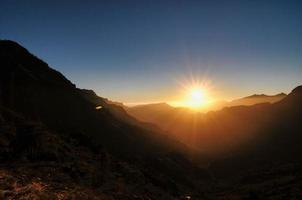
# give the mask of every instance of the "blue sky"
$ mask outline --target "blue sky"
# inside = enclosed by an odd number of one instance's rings
[[[112,0],[104,1],[26,1],[2,0],[0,10],[0,38],[15,40],[48,63],[52,67],[60,71],[81,88],[90,88],[96,91],[99,95],[123,102],[139,102],[172,101],[181,97],[179,82],[188,80],[193,75],[195,79],[206,79],[210,81],[213,95],[217,98],[230,99],[257,93],[265,93],[272,94],[282,92],[288,92],[296,86],[302,84],[302,1],[278,0],[246,1],[248,0],[232,1],[157,0],[119,1]]]

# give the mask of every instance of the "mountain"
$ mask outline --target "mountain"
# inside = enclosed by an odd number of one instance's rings
[[[205,114],[199,113],[185,113],[180,109],[168,107],[166,104],[164,110],[162,107],[148,117],[154,116],[153,120],[156,119],[163,124],[161,127],[166,128],[177,138],[185,143],[199,148],[210,155],[209,170],[219,184],[217,186],[219,189],[211,191],[217,199],[278,199],[282,198],[289,199],[300,198],[301,190],[301,182],[302,172],[301,168],[302,164],[301,154],[302,132],[301,120],[302,112],[302,86],[299,86],[281,100],[274,103],[263,103],[247,106],[240,106],[226,107],[221,110],[209,112]],[[146,108],[153,111],[152,106],[145,105]],[[263,98],[263,95],[259,96],[253,96],[251,98]],[[291,188],[295,188],[291,192]]]
[[[187,194],[196,195],[201,195],[202,191],[197,189],[204,180],[209,180],[206,172],[193,164],[186,156],[188,149],[182,144],[172,139],[153,125],[142,123],[131,117],[120,106],[110,103],[105,99],[97,96],[93,91],[79,89],[59,72],[51,68],[44,62],[13,41],[0,40],[0,128],[1,132],[0,143],[2,166],[0,172],[4,178],[0,185],[1,195],[6,195],[16,199],[19,193],[27,188],[31,191],[30,195],[42,195],[40,198],[45,199],[54,197],[43,197],[43,195],[58,195],[75,196],[80,199],[104,198],[119,199],[152,198],[156,196],[160,199],[175,199]],[[14,181],[21,183],[14,186]]]
[[[256,94],[241,98],[232,100],[233,101],[226,101],[222,100],[218,101],[215,101],[211,103],[210,107],[206,108],[205,108],[202,110],[203,112],[214,111],[220,110],[226,107],[240,106],[243,105],[248,106],[263,103],[274,103],[279,101],[286,97],[286,94],[284,93],[281,93],[274,95]]]
[[[274,95],[256,94],[242,98],[233,100],[232,101],[227,103],[224,107],[228,107],[244,105],[253,105],[261,103],[274,103],[279,101],[286,97],[286,94],[282,93]]]
[[[247,131],[246,125],[253,127],[254,132],[257,136],[247,140],[241,149],[233,152],[226,156],[217,159],[211,163],[209,169],[215,176],[219,180],[223,180],[224,183],[231,183],[233,186],[227,186],[224,192],[220,192],[219,196],[224,198],[241,197],[248,195],[250,199],[290,199],[301,198],[301,188],[302,184],[300,180],[302,176],[302,160],[300,155],[302,151],[301,145],[302,141],[302,127],[300,122],[302,114],[302,86],[298,86],[286,97],[280,101],[273,104],[264,104],[260,106],[239,107],[229,108],[224,111],[231,115],[239,114],[239,117],[244,117],[244,120],[236,120],[237,123],[244,123],[242,127],[242,131]],[[260,113],[255,115],[256,111]],[[229,131],[228,127],[225,131]]]
[[[173,107],[165,103],[157,103],[153,104],[138,105],[133,107],[129,107],[125,108],[128,113],[137,119],[142,121],[151,123],[156,125],[165,131],[169,132],[169,134],[181,141],[188,144],[188,141],[190,138],[187,133],[189,131],[184,126],[184,124],[189,122],[196,113],[189,109],[177,107]]]
[[[270,96],[262,94],[260,95],[253,95],[228,102],[224,101],[214,103],[212,109],[217,110],[206,113],[198,113],[186,108],[173,107],[165,103],[152,104],[148,104],[125,108],[129,114],[138,119],[145,122],[149,122],[155,124],[164,130],[168,131],[174,137],[190,146],[194,146],[194,148],[200,148],[204,150],[213,147],[207,147],[204,145],[209,145],[215,142],[222,142],[213,146],[216,151],[221,147],[221,151],[225,151],[226,145],[230,146],[229,142],[233,142],[234,138],[232,137],[250,137],[251,133],[251,130],[246,131],[243,135],[239,129],[241,121],[240,116],[237,118],[236,114],[231,113],[233,119],[235,120],[231,121],[231,117],[227,117],[229,110],[236,111],[234,110],[244,109],[248,106],[255,105],[256,110],[261,109],[261,107],[267,107],[264,105],[271,103],[276,103],[286,97],[286,94],[282,93]],[[213,137],[221,137],[224,132],[223,129],[213,131],[216,122],[209,122],[216,117],[222,119],[221,125],[228,127],[230,123],[238,124],[235,132],[231,130],[232,134],[226,137],[228,141],[217,140]],[[259,113],[257,110],[255,114]],[[246,127],[250,127],[248,124]]]
[[[173,115],[178,112],[193,113],[191,110],[185,108],[173,107],[169,105],[166,103],[156,103],[152,104],[147,104],[139,105],[131,107],[127,107],[125,108],[128,113],[132,116],[142,121],[148,122],[159,125],[162,128],[162,124],[158,123],[163,120],[162,119],[170,116]]]
[[[139,121],[135,118],[128,114],[125,110],[126,107],[121,103],[117,102],[114,102],[102,97],[97,96],[95,92],[92,90],[82,89],[78,89],[78,92],[87,100],[93,104],[96,108],[99,106],[103,109],[107,109],[109,113],[115,117],[115,118],[132,125],[138,127],[149,130],[150,131],[155,131],[158,135],[159,136],[169,136],[168,134],[163,131],[153,124]]]
[[[144,124],[138,122],[127,114],[122,108],[108,103],[103,99],[96,96],[93,91],[80,90],[60,73],[48,67],[47,64],[33,56],[25,49],[15,43],[8,41],[2,41],[0,50],[2,63],[1,72],[1,99],[3,106],[22,114],[34,120],[40,121],[57,131],[67,131],[71,134],[75,132],[85,133],[100,142],[113,152],[119,147],[118,153],[123,147],[126,155],[128,151],[136,151],[136,148],[152,148],[149,143],[154,139],[154,135],[163,136],[143,129]],[[95,109],[98,103],[104,107],[99,110]],[[173,148],[173,147],[166,144],[164,148]],[[159,144],[161,141],[153,141]],[[145,138],[152,135],[151,138]]]
[[[302,108],[302,85],[296,88],[281,100],[273,103],[263,103],[228,107],[207,113],[196,113],[183,108],[174,108],[164,103],[139,106],[132,109],[139,114],[151,113],[148,117],[161,121],[160,126],[166,130],[162,130],[155,125],[139,121],[127,113],[129,108],[98,96],[91,90],[79,89],[59,72],[51,68],[44,62],[13,41],[0,40],[0,199],[107,199],[111,200],[144,199],[163,199],[167,200],[196,199],[300,199],[302,192],[302,161],[301,156],[302,128],[301,124]],[[260,94],[251,98],[264,98]]]
[[[127,109],[127,112],[141,120],[153,123],[157,125],[168,132],[181,142],[198,149],[213,156],[214,154],[218,155],[233,151],[242,147],[246,148],[252,143],[257,143],[259,139],[268,135],[265,131],[270,132],[278,128],[268,126],[274,124],[280,124],[280,121],[284,121],[288,124],[292,124],[286,120],[293,117],[286,117],[285,113],[295,113],[302,109],[299,108],[290,110],[279,111],[283,105],[293,106],[295,104],[299,105],[298,100],[286,104],[293,95],[297,95],[297,89],[295,89],[287,96],[282,93],[274,96],[260,95],[255,95],[232,101],[229,105],[234,105],[217,111],[212,111],[205,114],[192,112],[184,108],[175,108],[163,103],[137,106]],[[247,104],[254,102],[255,98],[258,102],[270,100],[273,103],[258,103],[254,105],[245,105],[235,106],[241,102]],[[283,119],[277,119],[278,116]],[[294,124],[300,124],[296,122]]]
[[[286,94],[284,93],[281,93],[274,95],[256,94],[241,98],[230,101],[222,100],[214,101],[207,107],[200,109],[202,110],[200,111],[205,113],[211,111],[215,111],[220,110],[226,107],[240,106],[245,105],[243,106],[248,106],[263,103],[274,103],[279,101],[286,97]]]

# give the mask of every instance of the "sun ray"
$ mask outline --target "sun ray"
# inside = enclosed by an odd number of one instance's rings
[[[212,85],[210,80],[205,77],[201,78],[198,78],[198,77],[191,74],[186,79],[182,81],[177,81],[180,86],[182,90],[182,95],[181,93],[182,98],[177,101],[172,103],[172,105],[179,107],[187,107],[193,110],[200,111],[204,109],[205,107],[209,106],[212,100],[211,95],[210,93],[212,89]]]

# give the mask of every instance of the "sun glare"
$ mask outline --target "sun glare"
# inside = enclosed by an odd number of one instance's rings
[[[191,108],[196,109],[200,108],[204,106],[208,103],[208,100],[205,91],[201,88],[192,88],[191,90],[190,88],[187,99],[185,103],[186,106]]]
[[[183,80],[179,80],[178,82],[181,87],[181,89],[179,95],[179,100],[177,101],[169,102],[170,105],[177,107],[186,107],[199,112],[200,111],[204,111],[208,110],[211,106],[213,101],[213,85],[211,81],[206,77],[195,77],[192,75],[188,77],[190,79],[186,78]]]

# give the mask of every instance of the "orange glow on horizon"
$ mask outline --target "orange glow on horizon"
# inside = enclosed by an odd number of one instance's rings
[[[191,109],[193,111],[201,112],[205,112],[210,110],[215,101],[215,90],[211,80],[205,76],[196,76],[194,77],[192,73],[191,75],[175,80],[178,85],[175,89],[176,90],[164,91],[168,93],[161,98],[163,100],[158,100],[147,102],[138,102],[126,103],[126,105],[131,107],[141,105],[165,103],[173,107],[183,107]]]
[[[177,107],[185,107],[189,108],[193,110],[200,110],[206,107],[210,104],[210,99],[205,89],[198,87],[193,87],[187,91],[184,98],[180,101],[170,102],[171,105]]]
[[[208,78],[204,77],[202,78],[198,78],[194,77],[191,73],[190,80],[186,79],[182,81],[178,81],[182,89],[182,93],[180,98],[178,101],[170,102],[170,105],[177,107],[185,107],[198,111],[204,110],[204,109],[209,107],[211,102],[212,102],[211,92],[212,86],[211,82]]]

